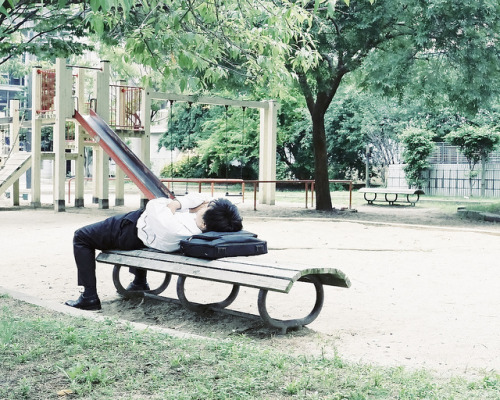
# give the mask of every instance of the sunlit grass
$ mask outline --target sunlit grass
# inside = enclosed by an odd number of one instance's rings
[[[110,321],[100,322],[58,314],[2,296],[0,300],[0,364],[3,368],[0,383],[0,399],[46,399],[69,394],[70,398],[99,399],[331,399],[420,399],[491,400],[500,398],[500,374],[490,372],[475,381],[458,377],[444,380],[435,377],[427,371],[408,371],[401,367],[387,368],[346,362],[339,357],[311,356],[294,356],[259,345],[259,341],[243,337],[222,340],[179,339],[158,332],[142,331]]]

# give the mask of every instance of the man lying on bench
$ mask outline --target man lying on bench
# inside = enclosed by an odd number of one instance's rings
[[[97,294],[96,283],[96,271],[95,250],[134,250],[148,247],[167,252],[173,252],[179,250],[179,242],[192,236],[206,231],[233,232],[242,230],[242,218],[236,206],[227,200],[222,198],[210,201],[198,194],[190,194],[174,200],[163,198],[154,199],[149,201],[146,208],[120,215],[111,217],[103,221],[86,226],[75,231],[73,242],[74,257],[78,271],[78,285],[83,286],[84,290],[77,300],[69,300],[64,303],[72,307],[87,310],[101,310],[101,303]],[[127,290],[150,290],[146,278],[146,271],[137,269],[131,271],[135,276],[134,280],[128,285]]]

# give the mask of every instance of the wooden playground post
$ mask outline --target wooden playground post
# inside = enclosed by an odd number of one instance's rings
[[[12,120],[9,129],[10,133],[10,137],[11,153],[14,154],[19,152],[19,133],[20,127],[19,118],[19,114],[20,100],[10,100],[9,105],[9,114]],[[19,178],[14,183],[12,189],[13,206],[19,206]]]
[[[32,141],[31,150],[32,154],[31,173],[32,184],[31,185],[31,207],[36,208],[41,207],[41,132],[42,122],[40,118],[38,118],[38,112],[41,108],[41,80],[40,67],[35,67],[32,71],[32,114],[31,118],[32,134]]]
[[[66,169],[66,120],[72,117],[73,113],[72,90],[72,71],[66,67],[66,60],[59,57],[56,61],[56,85],[55,108],[55,122],[53,138],[53,149],[55,154],[54,181],[54,210],[57,212],[65,211],[65,191]]]
[[[277,121],[277,115],[278,103],[269,100],[267,108],[260,108],[260,133],[259,156],[259,180],[264,181],[274,181],[276,178],[276,143]],[[275,205],[275,199],[276,184],[269,182],[260,184],[259,193],[259,200],[261,204]]]
[[[100,209],[109,209],[109,157],[102,148],[96,146],[94,149],[95,154],[94,159],[97,171],[95,176],[97,188],[97,199]],[[97,100],[96,108],[96,112],[105,122],[109,124],[110,117],[109,102],[109,61],[101,61],[101,70],[97,72],[95,92]]]
[[[84,207],[84,153],[85,149],[84,140],[84,129],[79,125],[81,124],[75,122],[75,141],[77,157],[75,163],[75,207]],[[76,90],[78,111],[82,110],[84,106],[84,97],[85,77],[86,71],[82,68],[77,68]]]
[[[126,124],[126,98],[124,90],[121,86],[125,86],[125,81],[121,80],[120,85],[117,89],[116,96],[116,115],[115,119],[116,127],[124,127]],[[125,175],[121,168],[116,164],[115,175],[115,206],[120,206],[124,205],[124,179]],[[120,132],[120,129],[116,129],[118,135],[123,141],[124,137]]]
[[[149,168],[151,167],[150,158],[150,120],[151,98],[147,89],[148,88],[144,88],[142,95],[141,108],[140,112],[143,129],[143,133],[141,136],[141,145],[140,158],[147,166]],[[141,192],[141,207],[145,207],[147,203],[146,197]]]

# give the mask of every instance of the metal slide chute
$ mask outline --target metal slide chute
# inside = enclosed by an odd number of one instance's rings
[[[173,193],[168,190],[159,179],[130,149],[99,115],[90,109],[90,115],[81,115],[76,109],[73,116],[81,125],[137,186],[146,197],[150,200],[156,198],[165,197],[174,198]]]

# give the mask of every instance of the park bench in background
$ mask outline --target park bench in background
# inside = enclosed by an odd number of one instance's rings
[[[408,203],[413,206],[419,201],[420,195],[425,194],[423,190],[419,189],[386,188],[377,187],[373,188],[363,188],[359,189],[359,192],[364,194],[364,198],[369,204],[373,204],[374,201],[383,201],[387,202],[391,205],[394,205],[395,202],[404,202]],[[384,195],[384,199],[379,199],[378,196],[379,194]]]
[[[259,262],[258,257],[246,257],[224,258],[216,260],[207,260],[189,257],[178,254],[165,253],[150,249],[124,251],[114,250],[101,252],[97,258],[98,262],[114,265],[113,276],[113,281],[118,293],[126,297],[137,296],[139,292],[130,292],[126,290],[120,281],[120,267],[132,267],[165,273],[165,278],[160,285],[141,295],[151,295],[155,297],[166,289],[170,281],[171,275],[177,275],[177,295],[181,304],[191,311],[220,310],[226,308],[236,299],[240,286],[255,288],[259,289],[258,298],[258,308],[260,316],[267,326],[278,329],[284,334],[288,329],[304,326],[315,320],[321,311],[324,299],[323,285],[336,286],[346,288],[350,287],[350,281],[341,271],[331,268],[287,266]],[[268,291],[288,293],[296,281],[310,282],[315,286],[316,296],[315,304],[311,312],[302,319],[280,320],[272,318],[267,311],[266,300]],[[232,291],[226,299],[217,303],[201,304],[191,302],[185,297],[184,285],[186,278],[194,278],[225,283],[233,285]],[[238,313],[248,316],[250,314]]]

